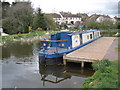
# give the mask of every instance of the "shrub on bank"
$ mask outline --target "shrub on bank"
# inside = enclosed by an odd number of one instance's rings
[[[92,64],[94,65],[92,65],[94,70],[96,71],[93,76],[90,77],[83,82],[83,86],[81,87],[86,88],[118,88],[118,65],[117,61],[113,62],[112,62],[108,60],[101,60],[103,61],[99,61]]]
[[[23,34],[17,34],[5,36],[1,36],[0,38],[2,38],[1,42],[11,42],[15,39],[22,39],[20,38],[27,39],[32,38],[38,36],[44,35],[45,33],[45,31],[40,31],[38,32],[34,32]]]

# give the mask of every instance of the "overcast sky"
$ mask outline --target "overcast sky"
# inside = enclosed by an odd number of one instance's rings
[[[118,14],[118,3],[120,0],[29,0],[31,1],[34,8],[40,7],[41,8],[43,12],[48,13],[58,12],[62,11],[69,12],[67,11],[74,13],[80,13],[78,12],[83,13],[91,14],[95,13],[100,14],[104,14],[108,15],[107,14],[111,16],[117,16]],[[8,1],[11,2],[15,0],[6,0],[4,1]]]

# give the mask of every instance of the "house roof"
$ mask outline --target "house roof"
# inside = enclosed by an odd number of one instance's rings
[[[110,16],[106,15],[94,14],[93,14],[88,18],[91,19],[95,19],[95,21],[98,17],[111,18]]]
[[[53,17],[54,18],[61,18],[60,14],[54,13],[49,13],[46,15],[49,15]]]
[[[60,14],[64,17],[71,17],[80,18],[80,15],[76,14],[73,14],[69,12],[60,12]]]
[[[56,13],[52,13],[51,15],[55,18],[61,18],[61,16],[60,15]]]
[[[90,19],[96,19],[100,16],[96,14],[92,14],[89,18]]]

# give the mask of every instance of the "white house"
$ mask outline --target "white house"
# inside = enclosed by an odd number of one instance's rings
[[[55,18],[53,18],[57,24],[61,25],[63,23],[68,24],[72,24],[73,25],[79,22],[80,24],[82,22],[81,19],[80,15],[76,14],[73,14],[69,12],[59,12],[57,15],[55,12],[53,17]]]
[[[99,15],[99,16],[96,20],[97,22],[101,22],[107,20],[111,20],[112,22],[112,18],[108,16],[104,15]]]
[[[105,21],[113,21],[111,17],[107,15],[94,14],[92,15],[88,18],[94,20],[99,23]]]

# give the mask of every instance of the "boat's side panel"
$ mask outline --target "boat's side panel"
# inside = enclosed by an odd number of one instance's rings
[[[72,38],[72,48],[76,47],[80,45],[80,35],[79,34],[77,35],[73,35]]]
[[[56,43],[51,43],[51,47],[57,47],[66,48],[71,47],[72,43],[71,45],[71,36],[67,35],[67,33],[63,32],[62,33],[58,33],[54,35],[51,35],[51,40],[66,40],[68,41],[63,41]]]
[[[83,33],[82,36],[82,43],[85,43],[93,39],[93,32],[88,32],[90,33]]]
[[[67,48],[71,46],[71,38],[68,34],[67,36],[67,33],[62,33],[61,36],[61,40],[66,40],[68,41],[64,41],[60,42],[60,47],[63,48]]]
[[[69,50],[65,52],[62,52],[67,54],[74,51],[90,43],[91,43],[96,40],[102,37],[100,36],[87,42],[82,44],[79,46]]]
[[[94,38],[96,38],[100,36],[100,31],[96,31],[95,33],[94,31]]]

